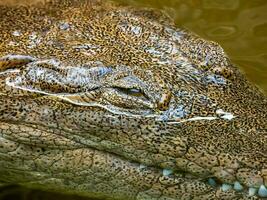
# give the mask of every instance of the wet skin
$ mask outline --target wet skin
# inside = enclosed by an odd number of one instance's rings
[[[26,7],[1,6],[0,11],[0,132],[0,182],[62,193],[107,199],[255,199],[267,197],[267,129],[266,125],[267,101],[263,93],[250,83],[245,78],[231,62],[218,44],[204,40],[186,30],[176,28],[170,19],[157,11],[123,7],[109,3],[86,1],[77,3],[67,1],[63,3],[49,3]]]

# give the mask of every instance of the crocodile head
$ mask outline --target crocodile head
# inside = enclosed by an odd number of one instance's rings
[[[111,199],[257,199],[267,196],[267,133],[266,128],[267,104],[266,97],[255,87],[248,82],[235,66],[231,63],[221,47],[216,43],[204,40],[185,30],[176,28],[170,19],[158,12],[115,6],[109,3],[93,2],[73,3],[66,1],[65,4],[51,3],[29,7],[1,7],[0,91],[0,181],[6,183],[15,183],[33,188]]]

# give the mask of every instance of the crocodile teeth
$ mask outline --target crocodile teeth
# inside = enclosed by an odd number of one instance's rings
[[[250,197],[255,195],[257,191],[257,189],[255,188],[250,187],[249,190],[249,194],[248,194]]]
[[[209,178],[208,180],[208,184],[212,186],[212,187],[216,187],[216,185],[217,185],[215,180],[213,178]]]
[[[221,118],[229,120],[231,120],[235,117],[230,113],[228,114],[224,114],[226,115],[221,116]]]
[[[220,119],[221,118],[229,120],[231,120],[236,117],[232,114],[228,112],[224,112],[222,109],[218,109],[217,111],[216,109],[216,114],[220,115]]]
[[[230,190],[232,187],[232,185],[228,184],[222,184],[221,188],[223,192],[224,190],[224,192]]]
[[[173,170],[169,169],[163,169],[163,176],[168,176],[173,173]]]
[[[235,181],[234,184],[234,189],[237,191],[239,191],[243,190],[243,186],[237,181]]]
[[[258,195],[261,197],[267,197],[267,188],[263,185],[261,185],[258,191]]]
[[[144,169],[148,166],[141,164],[140,164],[139,167],[139,169]]]

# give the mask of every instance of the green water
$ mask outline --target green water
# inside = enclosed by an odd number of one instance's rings
[[[179,27],[184,27],[196,33],[206,39],[218,42],[225,50],[233,62],[240,66],[249,79],[258,85],[267,94],[267,0],[164,0],[130,0],[126,1],[120,0],[116,0],[122,3],[136,6],[154,8],[160,9],[173,18]]]

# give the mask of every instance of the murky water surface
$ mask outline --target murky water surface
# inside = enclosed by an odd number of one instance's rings
[[[248,77],[251,80],[263,89],[266,95],[267,93],[267,0],[164,0],[126,0],[116,0],[126,4],[144,7],[153,7],[164,11],[173,18],[179,27],[184,27],[198,34],[202,37],[211,40],[216,41],[223,47],[234,63],[235,63],[241,67]]]

